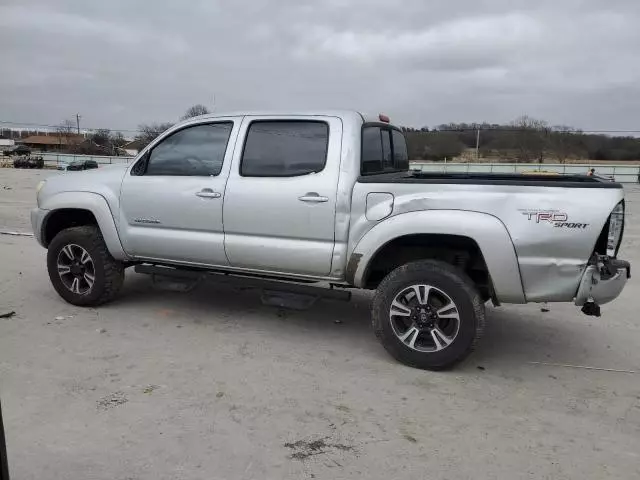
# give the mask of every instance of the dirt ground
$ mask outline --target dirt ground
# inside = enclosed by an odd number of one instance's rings
[[[571,305],[552,305],[546,314],[538,305],[489,307],[486,334],[477,351],[466,362],[451,372],[435,373],[404,367],[387,355],[370,330],[368,295],[360,294],[350,303],[322,302],[301,313],[261,305],[258,291],[205,283],[190,293],[169,293],[155,289],[149,278],[129,272],[120,299],[99,309],[73,307],[61,300],[48,283],[44,251],[33,238],[0,235],[0,313],[15,311],[13,318],[0,318],[0,387],[12,478],[24,480],[112,479],[392,479],[640,479],[640,280],[634,276],[618,301],[603,307],[603,318],[586,317]],[[0,231],[31,231],[28,217],[39,178],[57,173],[0,169]],[[621,257],[640,265],[640,188],[627,188],[628,216]],[[532,361],[634,371],[629,373],[539,365]]]

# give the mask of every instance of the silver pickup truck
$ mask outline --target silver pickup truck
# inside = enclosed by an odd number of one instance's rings
[[[62,298],[75,305],[94,306],[113,299],[123,283],[125,267],[134,266],[144,272],[184,272],[268,278],[282,283],[283,288],[313,284],[375,290],[372,306],[373,329],[386,349],[398,360],[418,368],[439,369],[454,365],[470,352],[482,334],[485,321],[484,303],[573,302],[588,315],[600,315],[600,305],[617,298],[631,273],[629,263],[616,258],[624,228],[624,202],[622,185],[594,177],[575,175],[436,174],[410,171],[405,136],[383,116],[369,117],[349,110],[290,114],[256,113],[200,116],[175,125],[147,146],[130,164],[56,176],[40,183],[31,222],[38,242],[48,250],[47,263],[51,282]]]

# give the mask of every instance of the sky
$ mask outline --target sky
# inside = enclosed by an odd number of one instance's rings
[[[191,104],[202,103],[218,112],[269,109],[285,110],[344,108],[389,115],[395,124],[419,127],[451,122],[477,122],[508,123],[524,113],[554,125],[567,125],[588,130],[640,130],[640,3],[636,0],[524,0],[395,0],[191,0],[187,1],[133,0],[2,0],[0,7],[0,121],[55,125],[80,113],[82,128],[136,129],[139,123],[176,120]]]

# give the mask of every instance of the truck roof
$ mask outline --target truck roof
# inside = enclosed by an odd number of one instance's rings
[[[179,123],[187,122],[196,119],[212,119],[229,117],[252,116],[312,116],[334,116],[349,121],[353,121],[376,122],[380,121],[378,115],[361,113],[355,110],[327,109],[320,109],[318,110],[270,110],[242,111],[213,113],[190,118]]]

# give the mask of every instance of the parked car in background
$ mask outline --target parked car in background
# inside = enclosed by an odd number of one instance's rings
[[[79,171],[93,169],[100,167],[97,162],[93,160],[75,160],[69,163],[60,163],[57,168],[58,170],[71,171]]]
[[[31,154],[31,150],[30,148],[23,145],[19,145],[10,149],[4,150],[3,154],[5,155],[3,156],[25,155],[29,155]]]

